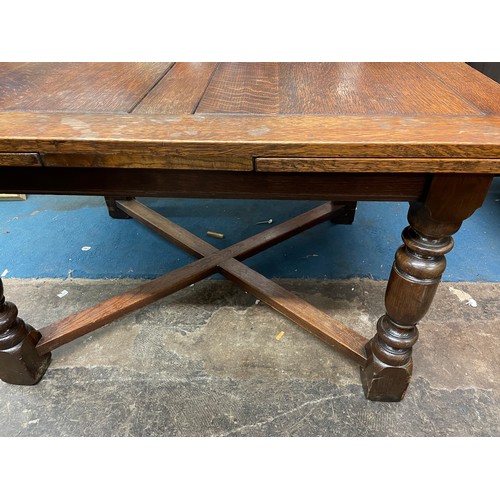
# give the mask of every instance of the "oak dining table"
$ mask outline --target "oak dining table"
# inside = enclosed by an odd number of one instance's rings
[[[187,265],[47,326],[25,324],[0,281],[0,378],[7,383],[26,385],[38,384],[49,366],[52,350],[215,273],[220,273],[360,365],[365,397],[378,401],[401,401],[406,391],[412,374],[412,347],[419,337],[417,324],[428,311],[446,265],[445,255],[453,249],[453,234],[482,204],[494,175],[500,173],[500,86],[464,63],[346,63],[169,62],[73,63],[0,63],[0,193],[104,196],[110,216],[116,219],[134,218],[199,259]],[[409,201],[408,226],[402,230],[402,245],[396,251],[385,294],[385,307],[371,332],[357,332],[243,264],[246,258],[318,224],[353,224],[357,201]],[[316,208],[221,250],[157,213],[135,199],[142,196],[161,197],[305,200],[319,200]]]

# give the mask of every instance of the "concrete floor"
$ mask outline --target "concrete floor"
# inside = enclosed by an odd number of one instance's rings
[[[0,384],[0,436],[500,436],[500,283],[442,283],[430,312],[420,326],[421,337],[414,350],[414,379],[402,403],[374,403],[364,399],[357,366],[277,313],[226,281],[204,281],[54,351],[52,364],[43,380],[34,388]],[[21,317],[38,328],[137,284],[135,280],[30,280],[4,279],[6,297],[18,305]],[[277,280],[282,284],[368,337],[372,336],[376,320],[383,311],[384,282],[361,279],[345,281]],[[477,302],[477,308],[466,304],[471,297]],[[275,338],[280,331],[285,331],[280,341]],[[64,289],[69,294],[57,297]]]

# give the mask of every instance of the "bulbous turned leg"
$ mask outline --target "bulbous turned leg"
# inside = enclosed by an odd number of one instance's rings
[[[385,295],[386,314],[378,320],[376,334],[366,346],[368,361],[361,371],[364,392],[368,399],[378,401],[400,401],[405,395],[412,373],[412,347],[418,339],[417,323],[422,319],[429,309],[446,266],[445,256],[453,247],[452,235],[459,229],[463,221],[481,206],[492,178],[491,176],[457,176],[435,175],[425,202],[411,203],[408,218],[410,224],[402,233],[403,244],[396,253]]]
[[[432,301],[446,264],[444,254],[450,251],[453,245],[452,237],[432,239],[418,233],[409,226],[403,232],[403,240],[405,244],[398,249],[387,287],[385,301],[387,314],[381,317],[377,324],[377,333],[367,346],[368,362],[362,373],[363,386],[368,399],[384,401],[398,401],[402,399],[408,386],[412,372],[412,347],[418,339],[417,323],[426,313]]]
[[[33,385],[39,382],[49,365],[51,357],[50,353],[40,356],[36,350],[36,344],[41,339],[41,334],[18,317],[17,307],[12,303],[4,301],[3,284],[0,278],[0,379],[8,383],[22,385]]]

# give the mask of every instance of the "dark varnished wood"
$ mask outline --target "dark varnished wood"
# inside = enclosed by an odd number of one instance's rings
[[[334,206],[338,206],[341,207],[341,211],[337,213],[332,216],[331,221],[335,224],[339,224],[348,225],[353,224],[357,208],[357,201],[333,201]]]
[[[233,257],[229,257],[218,265],[218,271],[238,285],[328,344],[342,352],[359,364],[364,365],[366,361],[364,346],[367,340],[359,334],[292,293],[238,261],[251,256],[250,251],[243,251],[236,246],[232,246],[236,249]],[[178,226],[135,200],[129,201],[118,201],[118,206],[125,212],[156,232],[197,257],[203,257],[219,251],[215,247]],[[317,223],[329,216],[331,221],[338,216],[340,224],[351,215],[353,204],[349,205],[346,210],[344,205],[333,203],[331,210],[327,204],[318,209],[314,219]],[[278,241],[275,231],[269,230],[257,236],[254,241],[261,240],[266,241],[266,245],[273,244]],[[252,255],[256,252],[256,248],[251,248]],[[300,227],[305,228],[302,221]],[[281,228],[287,228],[282,223]],[[330,212],[327,216],[325,211]]]
[[[220,273],[234,282],[306,330],[345,355],[358,364],[363,365],[368,361],[364,346],[366,338],[294,294],[239,262],[233,259],[224,263],[220,268]]]
[[[42,337],[37,347],[38,352],[42,355],[114,321],[119,318],[124,316],[203,279],[213,274],[217,264],[213,257],[211,260],[197,261],[180,269],[175,270],[165,275],[150,281],[142,286],[136,287],[122,294],[118,295],[45,327],[40,329]]]
[[[42,166],[41,160],[40,156],[36,153],[0,153],[0,167],[25,167]]]
[[[327,200],[331,198],[348,201],[409,201],[421,199],[431,176],[424,174],[367,173],[305,174],[203,171],[203,182],[200,182],[200,173],[196,171],[181,170],[127,169],[119,170],[118,176],[116,169],[60,168],[3,168],[2,173],[2,191],[9,193],[23,192],[29,194],[71,194],[108,196],[112,197],[147,196],[197,198],[281,199],[285,200],[302,199]]]
[[[446,266],[445,254],[453,249],[453,240],[451,235],[458,231],[463,221],[470,216],[482,204],[493,176],[439,176],[435,175],[425,201],[412,203],[408,215],[409,226],[404,230],[402,236],[404,244],[397,250],[385,295],[386,314],[380,318],[377,324],[377,335],[367,344],[368,363],[362,371],[363,386],[368,399],[380,401],[399,401],[404,397],[412,372],[412,347],[418,339],[417,323],[423,318],[430,306]]]
[[[127,219],[131,218],[125,213],[117,206],[117,199],[115,198],[106,196],[105,198],[105,202],[108,209],[109,216],[112,218],[117,219]]]
[[[0,278],[0,379],[11,384],[26,385],[33,385],[39,382],[49,365],[51,357],[50,353],[40,355],[36,350],[36,344],[41,339],[41,334],[18,317],[18,309],[13,303],[5,301],[3,284]]]
[[[107,324],[125,315],[202,279],[218,271],[223,272],[291,319],[297,322],[307,330],[346,353],[357,362],[362,364],[367,360],[363,350],[366,339],[353,331],[257,273],[245,269],[232,262],[233,259],[244,259],[330,218],[339,209],[330,203],[320,206],[279,225],[222,250],[218,250],[195,236],[138,203],[122,201],[117,203],[119,209],[138,219],[147,226],[165,236],[189,252],[203,258],[131,290],[41,329],[42,338],[37,347],[38,352],[42,355],[60,346]]]
[[[444,254],[452,248],[451,236],[482,202],[491,176],[500,173],[500,87],[462,63],[87,63],[0,63],[0,162],[3,193],[104,194],[112,216],[127,214],[119,197],[154,196],[343,200],[349,205],[323,216],[338,222],[352,222],[356,200],[410,200],[409,227],[403,233],[404,246],[397,252],[386,295],[386,314],[380,319],[375,337],[363,351],[362,339],[236,260],[245,256],[244,245],[214,253],[204,244],[200,261],[47,328],[36,352],[41,354],[218,270],[325,341],[341,349],[364,366],[363,377],[367,398],[379,400],[398,400],[404,395],[411,373],[411,349],[418,335],[416,325],[429,307],[445,265]],[[23,369],[35,374],[38,358],[32,356],[37,335],[8,308],[8,319],[22,334],[15,338],[31,350]],[[178,228],[173,229],[182,247],[194,243]],[[258,239],[248,253],[264,248],[267,243]],[[155,231],[164,228],[165,222],[157,219]]]
[[[366,342],[365,338],[265,277],[247,267],[237,260],[249,257],[289,237],[329,218],[341,209],[330,204],[323,205],[291,220],[223,250],[219,250],[208,243],[134,200],[116,202],[119,209],[131,216],[192,254],[202,259],[160,278],[62,320],[41,330],[42,338],[37,350],[42,353],[48,352],[141,307],[182,288],[214,272],[220,272],[320,339],[343,352],[349,357],[359,364],[364,365],[366,361],[364,346]]]

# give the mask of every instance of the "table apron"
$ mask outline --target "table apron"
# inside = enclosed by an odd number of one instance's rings
[[[93,195],[120,197],[127,196],[140,196],[198,198],[314,200],[371,201],[416,201],[422,199],[426,192],[432,176],[424,173],[303,173],[190,171],[185,170],[145,169],[69,168],[53,167],[31,168],[2,167],[1,172],[1,191],[5,193]]]

